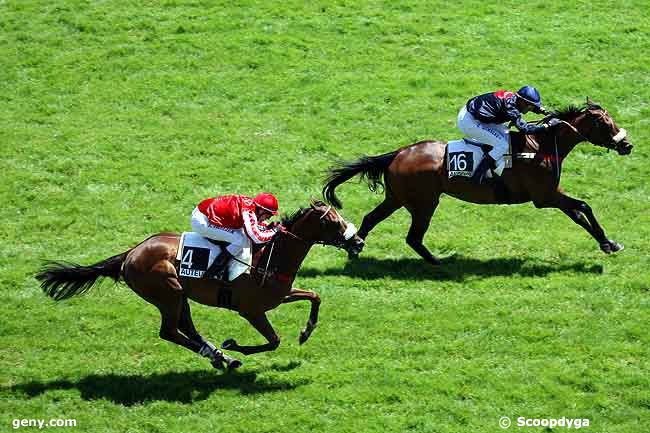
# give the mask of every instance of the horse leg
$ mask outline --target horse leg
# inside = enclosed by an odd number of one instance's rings
[[[558,191],[556,202],[553,206],[537,206],[540,207],[557,207],[567,215],[577,224],[584,228],[599,244],[601,250],[607,254],[615,253],[623,249],[624,246],[615,241],[608,239],[605,234],[603,229],[598,222],[591,208],[586,202],[572,198]]]
[[[411,214],[412,220],[410,228],[406,238],[406,243],[426,261],[433,265],[440,265],[440,260],[433,256],[423,243],[424,236],[429,226],[430,221],[439,201],[437,199],[433,202],[418,206],[407,206],[407,208]]]
[[[387,218],[398,209],[402,206],[396,202],[394,198],[387,193],[383,202],[376,207],[371,212],[364,216],[361,227],[358,232],[358,236],[365,240],[370,231],[379,223]],[[353,259],[358,258],[359,253],[364,249],[362,244],[359,250],[348,254],[349,259]]]
[[[245,355],[255,354],[256,353],[275,350],[280,345],[280,337],[275,332],[272,326],[264,313],[259,313],[261,314],[249,315],[242,314],[243,317],[261,334],[266,338],[268,342],[267,344],[252,346],[241,346],[233,339],[228,339],[222,343],[221,348],[225,350],[231,350],[239,352]]]
[[[358,236],[365,240],[370,231],[379,223],[387,218],[398,209],[401,207],[392,196],[387,193],[384,201],[374,208],[371,212],[364,216],[361,227],[358,232]]]
[[[182,346],[196,353],[200,352],[202,346],[199,342],[188,338],[179,332],[179,325],[181,318],[183,306],[182,305],[182,297],[178,294],[174,293],[172,297],[164,302],[156,303],[161,313],[161,326],[159,334],[160,338]]]
[[[162,261],[153,267],[161,274],[162,282],[161,289],[148,293],[147,300],[157,306],[161,314],[161,325],[159,333],[160,338],[182,346],[196,353],[200,353],[203,346],[201,341],[191,339],[179,332],[179,328],[184,312],[185,303],[187,306],[187,314],[189,317],[189,305],[185,296],[181,295],[182,287],[179,282],[173,265],[167,261]],[[140,289],[138,293],[145,294]]]
[[[578,211],[582,213],[587,218],[592,230],[590,234],[597,240],[602,251],[607,254],[615,253],[624,249],[623,245],[613,240],[608,239],[605,234],[603,229],[598,222],[590,206],[585,201],[575,200],[575,202],[579,203]]]
[[[591,225],[583,213],[578,210],[574,209],[569,210],[567,209],[561,209],[563,213],[570,217],[573,221],[587,231],[592,237],[596,238],[596,234],[595,234]]]
[[[242,364],[240,361],[225,354],[221,351],[212,343],[201,336],[195,328],[192,320],[190,307],[187,298],[183,297],[183,307],[179,323],[179,330],[191,340],[197,343],[201,346],[198,352],[201,355],[209,359],[214,367],[222,370],[224,361],[230,370],[231,369],[239,368]]]
[[[321,301],[319,295],[315,292],[294,288],[292,288],[290,294],[283,299],[282,303],[288,303],[303,300],[307,300],[311,302],[311,308],[310,315],[305,328],[300,332],[299,343],[302,344],[307,341],[317,324],[319,309]]]

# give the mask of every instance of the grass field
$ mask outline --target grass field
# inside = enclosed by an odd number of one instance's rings
[[[650,258],[650,190],[647,172],[650,117],[650,21],[647,1],[417,2],[298,2],[122,1],[0,1],[0,128],[2,139],[0,302],[0,431],[13,431],[13,419],[77,419],[77,427],[44,430],[86,432],[451,432],[496,433],[503,415],[513,419],[509,431],[552,431],[541,427],[518,428],[516,417],[590,419],[586,432],[637,433],[650,429]],[[522,206],[475,206],[444,197],[424,241],[444,262],[438,269],[427,266],[404,243],[410,218],[403,209],[375,229],[357,263],[332,248],[314,247],[295,284],[318,291],[323,299],[319,326],[307,344],[298,346],[298,332],[309,314],[307,305],[289,304],[269,315],[284,341],[275,352],[247,357],[238,373],[214,372],[206,360],[158,338],[159,313],[124,286],[106,284],[77,299],[57,304],[44,296],[33,276],[43,259],[60,259],[89,264],[120,252],[155,232],[188,230],[190,210],[204,197],[231,192],[250,194],[269,189],[279,196],[282,210],[290,213],[320,194],[325,169],[337,159],[383,153],[421,139],[456,139],[455,113],[470,96],[501,88],[515,89],[529,83],[539,87],[546,105],[559,108],[584,102],[587,94],[608,109],[636,146],[631,156],[622,157],[587,144],[580,145],[564,164],[563,188],[590,204],[609,236],[627,246],[618,256],[604,256],[594,241],[559,211]],[[192,304],[197,329],[216,343],[233,336],[241,342],[261,343],[263,338],[233,313]],[[382,198],[351,182],[339,188],[344,216],[357,224]]]

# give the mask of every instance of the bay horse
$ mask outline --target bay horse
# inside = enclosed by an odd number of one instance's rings
[[[616,150],[621,156],[630,154],[633,146],[628,140],[625,130],[618,127],[608,112],[588,98],[585,107],[570,106],[541,120],[546,121],[552,117],[560,118],[562,123],[540,134],[528,135],[515,131],[510,133],[513,158],[512,168],[505,170],[500,180],[489,184],[478,184],[463,176],[449,179],[446,164],[447,143],[442,141],[422,141],[382,155],[362,157],[356,161],[340,164],[330,169],[322,192],[326,200],[337,208],[343,208],[334,190],[341,184],[359,174],[366,180],[371,191],[384,186],[385,197],[382,203],[364,217],[358,235],[364,240],[375,226],[401,207],[405,207],[411,215],[411,224],[405,242],[430,264],[436,265],[441,263],[423,244],[423,238],[443,192],[463,201],[481,204],[517,204],[532,201],[537,208],[558,208],[589,233],[599,244],[601,250],[608,254],[623,250],[623,245],[607,238],[588,204],[565,194],[559,186],[562,162],[578,143],[587,141],[595,145]],[[350,259],[358,256],[357,252],[351,252]],[[515,159],[517,155],[530,159]]]
[[[266,316],[266,312],[286,303],[304,300],[311,302],[310,316],[299,338],[300,345],[306,342],[317,324],[320,302],[318,293],[291,287],[297,272],[312,246],[317,243],[343,248],[351,254],[359,251],[363,241],[356,234],[354,224],[348,224],[333,207],[317,201],[282,220],[282,228],[272,240],[254,255],[251,268],[253,272],[243,274],[228,283],[213,279],[196,279],[179,276],[176,258],[181,234],[171,233],[159,233],[143,241],[132,249],[89,266],[85,266],[64,262],[49,262],[36,276],[46,294],[57,301],[87,292],[100,277],[109,277],[117,282],[122,280],[138,295],[158,308],[161,315],[160,338],[180,345],[209,359],[215,368],[238,368],[242,362],[224,353],[199,334],[193,324],[188,299],[210,306],[226,308],[237,312],[267,339],[267,343],[254,346],[239,345],[234,339],[226,339],[220,348],[242,353],[246,355],[275,350],[281,341]]]

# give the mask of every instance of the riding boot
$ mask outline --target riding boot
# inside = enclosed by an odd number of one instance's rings
[[[497,164],[492,169],[493,174],[497,176],[501,176],[505,168],[506,163],[504,158],[501,158]]]
[[[481,184],[485,182],[486,176],[488,170],[496,167],[494,159],[490,155],[486,153],[482,161],[481,161],[471,179],[474,183]]]
[[[227,265],[230,260],[233,256],[226,248],[222,248],[221,253],[213,262],[211,266],[207,269],[202,278],[203,279],[208,279],[212,278],[216,276],[220,280],[224,281],[228,281],[228,274]]]

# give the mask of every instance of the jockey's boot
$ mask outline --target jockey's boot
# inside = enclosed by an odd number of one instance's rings
[[[474,182],[478,184],[483,184],[486,178],[487,173],[489,169],[493,169],[496,167],[494,159],[487,152],[477,168],[471,179]]]
[[[216,276],[220,280],[224,281],[228,281],[228,272],[227,265],[230,260],[233,256],[226,248],[221,248],[221,254],[214,260],[212,264],[206,271],[202,277],[202,279],[208,279],[212,278]]]
[[[500,158],[496,164],[497,165],[493,167],[493,173],[497,176],[501,176],[504,170],[506,163],[505,158]]]

